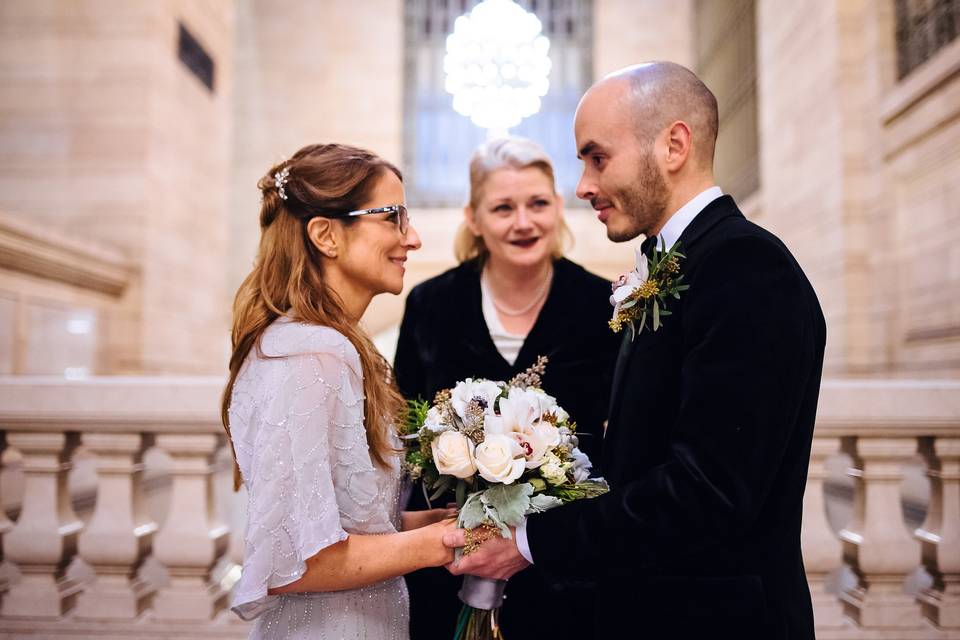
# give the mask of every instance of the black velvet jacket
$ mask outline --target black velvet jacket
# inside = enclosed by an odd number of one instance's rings
[[[596,499],[580,501],[528,518],[527,532],[536,570],[548,580],[586,578],[597,584],[595,637],[703,638],[722,637],[814,640],[812,610],[800,549],[801,510],[821,377],[826,327],[816,295],[795,259],[776,237],[746,220],[730,197],[723,196],[706,207],[680,236],[681,268],[689,285],[658,332],[647,330],[623,342],[613,381],[609,426],[603,446],[602,466],[613,491]]]
[[[543,379],[543,390],[554,396],[577,424],[581,447],[599,468],[600,442],[609,404],[609,392],[619,339],[606,325],[611,316],[610,283],[565,258],[554,262],[554,277],[548,297],[513,366],[509,365],[496,349],[481,311],[480,268],[476,261],[467,262],[413,288],[407,299],[395,361],[396,380],[405,397],[432,400],[436,392],[469,377],[507,380],[531,366],[541,354],[549,359]],[[592,625],[590,591],[552,591],[535,572],[526,571],[512,578],[506,590],[508,601],[502,611],[501,622],[505,637],[517,640],[530,637],[583,638],[582,633]],[[407,576],[411,605],[411,637],[420,640],[451,638],[461,603],[456,595],[461,581],[440,568],[423,570]],[[409,509],[427,508],[419,486],[414,490]],[[577,611],[573,625],[570,616],[557,614],[561,611]]]

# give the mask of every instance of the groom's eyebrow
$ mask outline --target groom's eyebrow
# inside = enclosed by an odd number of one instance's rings
[[[598,145],[595,142],[591,141],[587,143],[578,151],[577,158],[582,160],[584,156],[586,156],[595,151]]]

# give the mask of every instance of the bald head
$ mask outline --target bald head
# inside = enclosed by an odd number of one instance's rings
[[[593,93],[605,94],[608,98],[613,96],[621,102],[622,108],[629,110],[638,138],[645,144],[651,142],[658,133],[674,122],[683,121],[690,127],[694,144],[694,154],[699,165],[706,169],[712,168],[718,128],[718,108],[715,96],[693,72],[679,64],[668,62],[651,62],[623,68],[607,76],[592,87],[585,96],[584,101]]]

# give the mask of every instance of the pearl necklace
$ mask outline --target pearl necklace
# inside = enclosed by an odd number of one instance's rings
[[[485,270],[481,277],[486,281],[487,289],[490,293],[490,298],[496,310],[506,316],[513,317],[523,316],[533,310],[537,305],[543,301],[549,291],[553,275],[553,270],[552,265],[544,282],[530,303],[522,309],[510,309],[505,307],[497,301],[492,289],[489,285],[489,280]]]

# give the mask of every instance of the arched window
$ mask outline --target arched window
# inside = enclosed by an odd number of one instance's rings
[[[445,91],[443,63],[447,35],[451,33],[456,18],[472,9],[480,0],[405,0],[404,164],[408,200],[415,205],[425,207],[459,206],[465,203],[468,187],[468,161],[473,150],[486,139],[487,133],[452,109],[452,96]],[[543,146],[554,162],[559,189],[571,196],[580,172],[573,135],[573,114],[580,98],[592,82],[593,0],[517,0],[517,4],[537,15],[550,42],[550,88],[538,113],[524,121],[509,133],[531,138]]]

